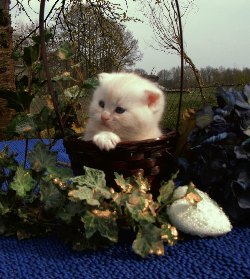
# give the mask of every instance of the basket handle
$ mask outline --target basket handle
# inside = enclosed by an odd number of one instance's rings
[[[184,56],[183,37],[183,33],[181,16],[180,11],[179,4],[178,0],[175,0],[175,3],[177,12],[179,28],[180,46],[180,54],[181,64],[180,83],[180,93],[178,109],[177,119],[176,126],[176,130],[178,134],[179,132],[180,119],[182,100],[183,93],[184,75]]]

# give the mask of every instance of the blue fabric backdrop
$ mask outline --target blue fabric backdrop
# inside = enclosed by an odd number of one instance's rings
[[[134,278],[161,278],[165,279],[172,278],[184,279],[189,278],[212,278],[216,279],[221,278],[225,279],[233,278],[242,279],[250,278],[250,227],[236,227],[229,234],[215,238],[207,238],[201,239],[197,237],[191,237],[182,242],[177,243],[174,247],[165,246],[165,256],[160,257],[153,256],[143,259],[133,253],[132,249],[130,244],[118,244],[103,250],[93,251],[75,252],[69,247],[53,237],[37,238],[19,241],[14,237],[0,237],[0,278],[7,279],[27,279],[56,278],[60,279],[67,278]],[[0,142],[0,151],[7,143],[10,148],[10,152],[16,152],[18,161],[23,162],[25,141]],[[53,149],[59,151],[58,160],[67,162],[68,158],[62,145],[62,141],[59,141]],[[37,142],[33,140],[29,142],[30,149]]]

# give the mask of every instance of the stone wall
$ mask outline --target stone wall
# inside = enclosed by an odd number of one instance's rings
[[[11,56],[13,49],[12,36],[13,30],[11,26],[11,19],[9,11],[10,0],[1,0],[0,3],[0,89],[6,90],[10,90],[11,95],[11,91],[15,90],[14,62],[11,58]],[[13,114],[13,110],[8,109],[6,106],[7,104],[5,100],[1,99],[0,95],[0,115],[1,119],[0,124],[0,139],[3,130],[10,120]]]
[[[0,88],[2,88],[10,90],[15,90],[14,66],[14,62],[11,58],[12,50],[13,50],[12,37],[13,30],[11,26],[11,20],[9,12],[9,5],[10,1],[8,0],[1,0],[0,11]]]

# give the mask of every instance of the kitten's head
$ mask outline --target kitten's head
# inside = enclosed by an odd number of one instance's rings
[[[153,137],[155,136],[150,134],[157,128],[163,112],[164,108],[164,97],[162,91],[153,83],[132,73],[103,73],[99,75],[99,80],[100,84],[94,93],[93,99],[91,104],[89,113],[92,120],[94,121],[105,130],[112,131],[118,135],[123,140],[139,140]]]

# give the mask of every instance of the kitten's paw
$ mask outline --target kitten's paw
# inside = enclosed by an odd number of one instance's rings
[[[109,151],[110,149],[114,149],[116,146],[121,140],[119,136],[111,132],[104,131],[97,134],[93,137],[93,141],[101,150],[105,150]]]

